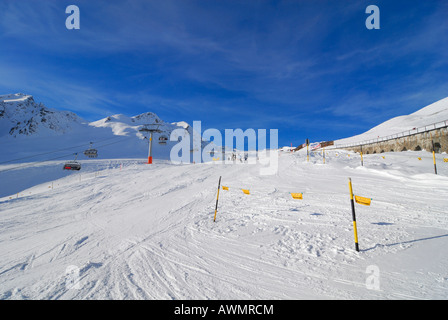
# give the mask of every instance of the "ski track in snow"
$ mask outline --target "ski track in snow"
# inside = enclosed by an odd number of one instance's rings
[[[328,152],[325,165],[319,153],[312,154],[308,164],[304,152],[280,154],[278,174],[264,176],[259,174],[261,165],[223,164],[174,165],[161,161],[149,166],[134,160],[109,161],[108,169],[97,171],[97,164],[83,167],[85,171],[54,180],[52,190],[47,182],[23,191],[18,196],[0,198],[0,299],[444,299],[448,298],[448,249],[448,217],[446,213],[448,185],[448,166],[439,160],[439,175],[431,174],[431,158],[424,152],[385,153],[385,160],[379,155],[364,156],[365,167],[360,166],[359,155],[342,151]],[[373,198],[371,207],[356,205],[360,253],[354,250],[352,219],[348,191],[348,177],[352,178],[355,194]],[[380,290],[368,289],[366,268],[373,265],[379,268]],[[69,288],[66,271],[70,265],[79,269],[79,288]],[[216,222],[213,221],[219,175],[224,186],[230,186],[229,192],[221,189]],[[288,192],[303,192],[303,200],[294,200]],[[240,188],[249,188],[251,195],[245,195]],[[416,161],[417,156],[426,156],[425,161]]]

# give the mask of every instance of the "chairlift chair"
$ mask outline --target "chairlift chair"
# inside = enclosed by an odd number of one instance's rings
[[[159,144],[164,145],[166,144],[168,140],[167,136],[163,135],[159,137]]]
[[[84,155],[90,158],[97,158],[98,156],[97,149],[94,149],[92,146],[93,143],[91,141],[90,146],[90,148],[84,151]]]
[[[76,155],[75,160],[66,162],[63,167],[63,170],[74,170],[79,171],[81,169],[81,165],[80,163],[76,161],[78,155],[76,152]]]

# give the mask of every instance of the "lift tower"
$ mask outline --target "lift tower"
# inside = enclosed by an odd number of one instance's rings
[[[152,147],[153,133],[155,132],[159,133],[163,132],[159,129],[160,124],[146,124],[142,126],[144,127],[138,130],[141,132],[149,132],[149,143],[148,160],[147,164],[152,164]]]

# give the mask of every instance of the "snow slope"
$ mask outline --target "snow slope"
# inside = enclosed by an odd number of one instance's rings
[[[0,299],[390,299],[448,299],[448,220],[446,213],[448,186],[448,164],[442,160],[446,155],[437,154],[438,175],[433,174],[432,154],[423,151],[364,155],[364,166],[360,166],[360,155],[339,150],[327,152],[324,165],[321,152],[312,153],[308,164],[305,150],[294,153],[280,151],[278,173],[271,175],[260,175],[263,164],[230,164],[210,163],[175,165],[166,160],[172,145],[155,145],[154,165],[145,165],[148,143],[139,130],[143,124],[160,123],[164,135],[179,127],[190,134],[191,127],[185,122],[165,123],[152,112],[133,117],[115,115],[90,123],[71,115],[36,104],[30,95],[17,94],[0,96]],[[374,138],[441,120],[447,115],[448,100],[444,99],[411,115],[393,119],[373,129],[359,139]],[[348,177],[352,179],[355,194],[373,199],[370,207],[356,205],[360,253],[354,250],[353,229],[348,187]],[[91,140],[98,149],[99,159],[81,158],[83,169],[79,172],[62,171],[64,161],[87,148]],[[230,189],[220,191],[217,221],[213,222],[218,178]],[[303,193],[303,200],[294,200],[289,193]],[[242,188],[251,190],[249,195],[242,193]]]
[[[344,144],[360,142],[366,140],[375,139],[399,133],[443,121],[448,120],[448,98],[445,98],[423,108],[409,115],[406,115],[393,118],[375,127],[360,135],[338,140],[334,143],[340,145]]]
[[[0,299],[448,299],[448,219],[446,213],[448,186],[448,167],[438,154],[439,175],[433,174],[431,154],[423,152],[390,153],[364,156],[364,167],[360,166],[359,155],[337,150],[327,153],[325,165],[320,153],[312,153],[310,163],[306,163],[306,150],[295,153],[280,153],[278,174],[260,175],[261,164],[201,164],[175,165],[158,160],[151,167],[135,160],[97,160],[87,163],[83,171],[53,181],[36,186],[0,201]],[[356,205],[360,253],[354,250],[352,219],[348,190],[348,177],[352,178],[355,194],[373,198],[371,207]],[[213,223],[217,186],[219,176],[229,191],[220,190],[217,218]],[[380,286],[371,288],[372,268],[378,271],[375,283]],[[303,192],[303,200],[294,200],[288,192]],[[248,188],[251,195],[245,195],[239,188]],[[69,270],[75,270],[75,283]],[[23,174],[17,170],[15,177],[20,178]]]

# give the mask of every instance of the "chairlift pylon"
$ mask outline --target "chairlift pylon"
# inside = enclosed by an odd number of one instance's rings
[[[146,124],[141,128],[139,130],[140,132],[149,133],[149,143],[148,160],[147,164],[152,164],[152,143],[153,133],[159,133],[163,132],[159,129],[160,124]],[[154,127],[150,127],[151,125],[156,126]]]

